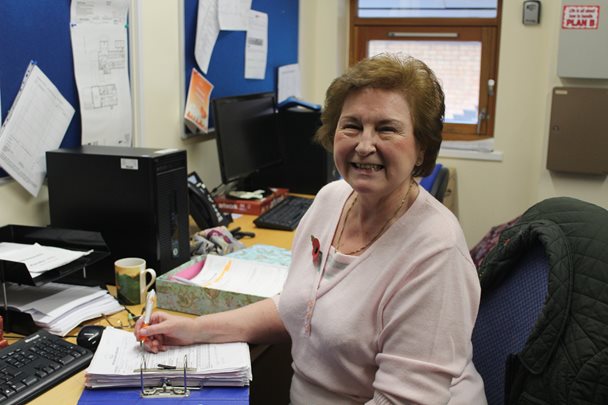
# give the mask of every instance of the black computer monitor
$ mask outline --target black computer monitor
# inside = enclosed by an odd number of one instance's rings
[[[226,184],[237,182],[237,188],[245,188],[253,186],[247,182],[254,174],[267,167],[280,163],[282,159],[277,123],[277,113],[274,93],[257,93],[251,94],[219,98],[212,100],[212,106],[222,182]]]

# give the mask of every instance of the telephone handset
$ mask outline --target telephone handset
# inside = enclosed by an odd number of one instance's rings
[[[188,175],[188,186],[190,214],[200,229],[206,229],[222,225],[226,225],[233,221],[230,214],[222,214],[215,203],[210,193],[196,172],[193,172]]]

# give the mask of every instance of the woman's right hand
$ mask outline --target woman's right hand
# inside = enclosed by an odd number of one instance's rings
[[[164,312],[154,312],[151,316],[149,326],[144,327],[141,317],[135,325],[135,337],[139,340],[145,336],[145,346],[147,350],[155,353],[166,350],[166,346],[181,345],[188,345],[196,343],[219,343],[232,342],[271,343],[289,340],[289,335],[279,315],[275,302],[270,297],[240,308],[223,312],[208,314],[193,318],[169,314]]]
[[[166,346],[183,345],[195,344],[197,336],[201,333],[197,329],[197,318],[192,318],[168,314],[164,312],[154,312],[150,318],[150,323],[147,327],[143,325],[143,317],[136,322],[134,333],[138,341],[145,337],[145,346],[147,350],[155,353],[166,350]]]

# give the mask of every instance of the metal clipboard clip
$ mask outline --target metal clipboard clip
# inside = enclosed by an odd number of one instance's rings
[[[179,368],[172,366],[164,366],[160,365],[154,368],[147,368],[146,366],[145,357],[142,356],[142,361],[139,369],[135,369],[140,372],[140,387],[141,385],[140,397],[145,399],[148,398],[181,398],[190,396],[190,390],[198,390],[201,388],[197,386],[188,386],[187,381],[187,375],[188,371],[195,371],[195,368],[187,368],[187,356],[184,356],[184,364],[183,368]],[[155,387],[145,387],[144,382],[144,373],[148,372],[152,372],[156,373],[161,372],[170,372],[183,371],[183,385],[174,385],[171,381],[171,379],[176,377],[162,377],[159,386]]]

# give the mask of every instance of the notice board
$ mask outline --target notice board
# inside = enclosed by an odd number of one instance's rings
[[[64,149],[81,145],[82,133],[80,106],[75,77],[71,38],[71,8],[72,0],[38,0],[34,1],[14,0],[0,0],[0,111],[3,123],[18,93],[30,61],[34,61],[38,67],[49,79],[75,111],[59,146]],[[7,173],[0,168],[0,177],[8,177]]]
[[[299,0],[252,0],[251,9],[268,14],[268,52],[265,79],[244,79],[245,65],[245,49],[246,31],[221,31],[214,47],[206,77],[214,86],[210,99],[262,92],[276,92],[277,78],[277,70],[279,66],[296,63],[298,59],[298,36]],[[184,103],[187,96],[191,73],[193,67],[199,69],[194,54],[198,5],[198,0],[184,0],[184,38],[185,92]],[[214,126],[210,119],[209,127]]]

